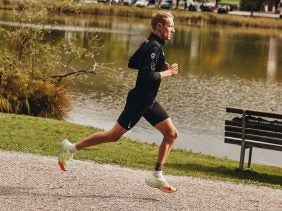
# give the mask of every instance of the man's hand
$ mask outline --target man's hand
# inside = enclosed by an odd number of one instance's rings
[[[162,78],[170,76],[177,75],[178,73],[178,64],[174,63],[171,65],[167,63],[165,63],[164,71],[159,73],[161,74],[161,77]]]
[[[169,66],[169,70],[171,70],[171,74],[173,75],[177,75],[178,73],[178,64],[174,63],[173,64]]]

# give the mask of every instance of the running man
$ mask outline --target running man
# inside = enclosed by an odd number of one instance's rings
[[[172,14],[167,12],[157,12],[153,14],[151,21],[152,32],[146,41],[140,47],[134,55],[132,56],[134,65],[137,66],[138,74],[135,87],[129,91],[124,109],[113,128],[107,131],[99,132],[91,135],[74,144],[72,144],[66,139],[61,142],[60,150],[58,158],[59,165],[63,171],[66,171],[68,162],[73,156],[78,151],[85,148],[96,145],[111,142],[116,142],[128,131],[143,117],[153,126],[163,134],[163,139],[161,144],[160,144],[155,168],[151,176],[145,179],[146,184],[151,187],[158,188],[163,191],[168,193],[175,192],[177,189],[169,185],[162,173],[162,169],[175,142],[178,135],[178,132],[165,110],[156,100],[157,93],[161,82],[164,78],[178,74],[178,64],[169,64],[165,62],[165,57],[162,48],[166,40],[170,40],[175,32],[174,27],[174,18]],[[128,64],[131,66],[132,58]]]

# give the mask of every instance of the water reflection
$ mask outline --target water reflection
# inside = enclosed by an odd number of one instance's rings
[[[231,28],[209,27],[194,27],[178,25],[175,37],[165,45],[166,59],[170,62],[177,62],[181,70],[180,76],[166,80],[162,84],[158,99],[165,107],[180,131],[180,136],[176,147],[218,156],[227,156],[233,159],[239,159],[239,147],[223,143],[223,133],[224,119],[226,118],[225,107],[229,106],[281,113],[282,109],[282,56],[282,37],[277,33],[268,33],[260,31],[251,31]],[[148,21],[144,20],[125,19],[113,17],[76,17],[70,16],[55,18],[58,24],[56,30],[51,35],[54,40],[65,39],[76,37],[79,45],[88,46],[87,39],[89,33],[95,32],[100,38],[97,45],[104,46],[103,52],[96,58],[98,62],[112,63],[110,70],[102,70],[84,80],[68,80],[69,85],[72,89],[73,103],[67,119],[77,123],[91,125],[107,129],[113,125],[123,108],[127,92],[135,85],[136,71],[127,69],[127,61],[129,57],[149,34],[150,30]],[[134,129],[126,135],[143,141],[159,143],[162,137],[143,119]],[[271,151],[255,149],[253,161],[282,166],[281,154]],[[4,20],[0,24],[4,24],[12,21]]]
[[[191,33],[191,41],[190,56],[190,60],[192,60],[197,59],[199,52],[198,54],[199,50],[199,34],[200,34],[198,30],[192,30]]]
[[[277,39],[275,37],[271,37],[269,43],[269,50],[267,64],[267,80],[270,81],[274,81],[275,79],[276,74],[278,70],[278,67],[277,62],[278,64],[277,57],[278,57],[277,52],[277,47],[276,49],[277,43]]]

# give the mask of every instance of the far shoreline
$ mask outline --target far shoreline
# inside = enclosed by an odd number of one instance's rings
[[[56,14],[81,14],[99,16],[108,16],[131,17],[136,18],[147,19],[151,17],[152,13],[160,9],[154,7],[140,8],[132,6],[116,5],[112,5],[93,3],[58,2],[54,1],[48,1],[48,4],[44,1],[38,1],[34,2],[29,0],[26,0],[26,3],[22,3],[15,0],[10,0],[8,4],[0,3],[0,10],[17,10],[22,11],[31,8],[38,10],[46,9],[50,12]],[[271,29],[282,30],[282,23],[281,18],[258,17],[257,15],[252,17],[248,16],[248,12],[242,12],[243,15],[233,14],[219,14],[215,12],[191,12],[186,10],[180,9],[172,9],[170,10],[164,10],[172,13],[177,21],[183,24],[192,25],[209,25],[230,26],[248,28],[254,28]]]

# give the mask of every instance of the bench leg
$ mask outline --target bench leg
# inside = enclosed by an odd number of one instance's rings
[[[239,169],[242,170],[243,170],[244,166],[245,152],[245,146],[242,146],[241,149],[240,158]]]
[[[248,164],[248,168],[252,167],[251,166],[252,150],[252,147],[250,147],[249,150],[249,155]]]
[[[242,136],[241,149],[240,158],[239,169],[242,170],[243,170],[244,166],[245,152],[246,147],[245,146],[245,131],[246,127],[245,129],[246,125],[246,112],[244,109],[242,116]]]

